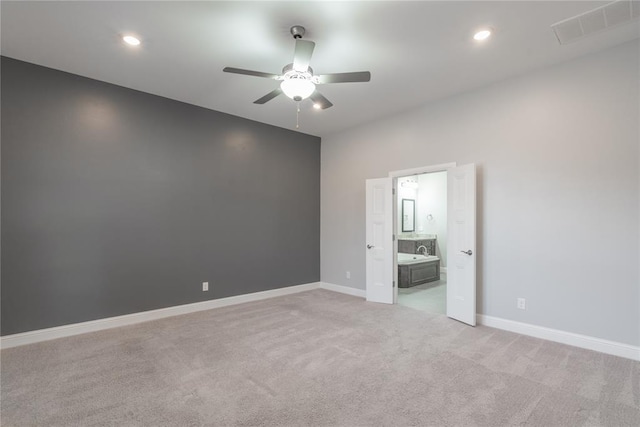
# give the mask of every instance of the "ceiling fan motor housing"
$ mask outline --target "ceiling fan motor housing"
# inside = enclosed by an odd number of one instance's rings
[[[282,75],[283,77],[287,75],[289,73],[294,72],[300,74],[308,74],[313,77],[313,69],[309,66],[306,73],[302,72],[298,72],[294,71],[293,67],[293,63],[291,63],[282,68]]]

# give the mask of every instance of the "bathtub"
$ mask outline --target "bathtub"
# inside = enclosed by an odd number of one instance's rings
[[[398,253],[398,288],[406,288],[415,286],[426,283],[440,280],[440,257],[427,255],[402,253]]]
[[[428,261],[439,261],[439,257],[435,256],[418,254],[398,253],[398,265],[412,264],[417,263]]]

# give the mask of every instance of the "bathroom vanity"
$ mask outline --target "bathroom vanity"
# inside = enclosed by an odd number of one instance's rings
[[[424,237],[408,238],[400,237],[398,240],[398,253],[408,253],[413,254],[418,253],[417,250],[420,246],[424,246],[428,249],[425,255],[429,255],[436,256],[436,237],[425,238]]]

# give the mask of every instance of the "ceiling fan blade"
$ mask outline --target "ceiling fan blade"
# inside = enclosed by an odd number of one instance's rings
[[[353,82],[366,82],[370,81],[371,77],[371,73],[367,71],[363,72],[358,72],[340,73],[319,75],[317,76],[318,80],[318,84],[338,83]]]
[[[282,94],[282,90],[279,88],[277,88],[254,102],[254,104],[264,104],[279,95]]]
[[[296,39],[295,44],[293,67],[294,70],[302,72],[306,72],[309,68],[309,64],[315,45],[315,43],[311,41],[299,39]]]
[[[273,79],[276,79],[280,76],[275,74],[249,70],[242,69],[230,67],[225,67],[222,72],[225,72],[239,74],[261,77]]]
[[[319,105],[320,110],[321,109],[326,109],[332,107],[333,105],[331,102],[316,90],[310,96],[310,98],[315,105]]]

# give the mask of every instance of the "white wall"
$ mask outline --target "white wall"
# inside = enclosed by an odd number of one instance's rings
[[[637,41],[495,84],[323,139],[321,177],[321,281],[365,289],[365,178],[384,177],[391,171],[456,161],[459,165],[474,162],[478,167],[478,311],[483,314],[630,344],[640,345],[639,224],[639,45]],[[516,310],[516,297],[527,298],[527,311]],[[351,270],[351,280],[345,279],[345,270]]]
[[[436,254],[441,260],[441,266],[446,268],[447,232],[447,172],[435,172],[433,173],[422,174],[417,177],[419,186],[418,191],[416,211],[416,229],[418,233],[436,235]]]
[[[406,236],[412,236],[418,233],[417,218],[414,216],[415,225],[414,232],[402,232],[402,199],[411,199],[415,200],[415,209],[417,214],[419,202],[418,199],[418,188],[406,187],[402,185],[405,182],[411,181],[417,184],[418,178],[414,175],[409,177],[402,177],[398,178],[397,185],[398,196],[397,199],[397,233],[396,233],[399,237]]]

